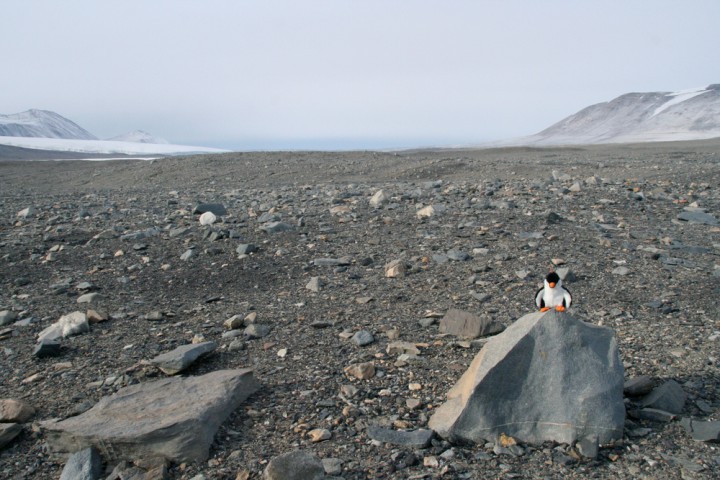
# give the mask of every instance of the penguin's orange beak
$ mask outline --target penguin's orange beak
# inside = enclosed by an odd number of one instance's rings
[[[554,282],[550,282],[549,284],[550,288],[555,288],[556,283]]]

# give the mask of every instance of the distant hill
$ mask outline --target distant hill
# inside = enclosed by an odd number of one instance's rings
[[[706,87],[676,92],[627,93],[610,101],[589,106],[534,135],[502,143],[520,145],[543,145],[588,144],[696,140],[720,137],[720,84],[714,84]]]
[[[8,115],[0,115],[0,136],[53,138],[64,139],[96,140],[97,137],[73,122],[54,112],[43,110],[32,109],[20,113]]]
[[[131,132],[121,135],[113,137],[108,139],[110,141],[137,142],[138,143],[161,144],[168,144],[169,142],[163,138],[155,137],[148,133],[144,131],[140,130],[136,130]]]

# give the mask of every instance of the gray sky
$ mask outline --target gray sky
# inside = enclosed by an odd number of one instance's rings
[[[103,139],[139,128],[173,143],[241,149],[306,148],[376,148],[439,145],[468,145],[532,134],[585,107],[633,91],[676,91],[720,82],[720,0],[483,1],[424,0],[195,0],[2,0],[0,20],[0,43],[3,47],[0,81],[0,113],[9,114],[35,108],[57,111]]]

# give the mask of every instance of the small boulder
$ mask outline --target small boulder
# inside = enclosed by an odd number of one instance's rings
[[[15,423],[0,423],[0,449],[12,441],[15,437],[19,435],[22,430],[22,425]]]
[[[640,405],[644,407],[662,410],[672,413],[677,414],[681,413],[684,407],[687,395],[679,384],[673,380],[669,380],[655,389],[649,394],[641,399]]]
[[[303,451],[297,450],[272,458],[269,462],[263,473],[263,478],[267,480],[323,480],[325,477],[325,471],[322,463],[320,459],[313,455]]]
[[[459,337],[472,339],[497,334],[501,332],[505,329],[504,325],[488,317],[480,317],[468,312],[456,309],[450,309],[440,321],[439,332],[454,335]]]
[[[13,399],[0,399],[0,423],[23,423],[30,419],[35,413],[35,409],[24,401]]]
[[[101,478],[102,470],[102,460],[99,454],[95,448],[89,447],[72,454],[69,458],[60,476],[60,480],[97,480]]]
[[[182,345],[171,351],[160,355],[150,360],[151,364],[156,366],[169,375],[174,375],[186,369],[201,356],[213,351],[218,347],[215,342],[210,341],[201,343]]]

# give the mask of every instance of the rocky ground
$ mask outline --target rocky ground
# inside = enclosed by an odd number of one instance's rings
[[[22,399],[37,410],[18,436],[0,451],[0,478],[58,479],[67,458],[50,452],[38,422],[77,414],[123,386],[166,376],[140,363],[194,340],[213,340],[220,346],[182,373],[191,376],[228,368],[252,367],[262,387],[219,427],[207,462],[169,465],[167,479],[259,478],[271,458],[300,448],[328,460],[341,478],[717,478],[720,474],[718,444],[693,440],[678,419],[720,420],[720,226],[720,142],[708,142],[562,149],[448,150],[406,152],[240,153],[147,161],[63,162],[0,161],[0,311],[14,312],[16,318],[0,328],[0,398]],[[627,379],[647,375],[658,385],[674,379],[688,396],[682,414],[672,421],[660,422],[627,417],[624,438],[590,459],[578,455],[574,445],[523,445],[507,453],[493,445],[452,445],[436,437],[425,450],[370,439],[367,426],[379,425],[399,430],[423,428],[484,342],[440,334],[436,319],[452,308],[490,317],[506,325],[535,309],[532,298],[552,265],[569,269],[566,284],[575,298],[570,311],[576,318],[615,329]],[[88,333],[63,339],[60,355],[41,359],[33,355],[38,333],[67,313],[92,309],[107,320],[92,324]],[[265,336],[229,338],[223,322],[235,315],[266,327]],[[194,208],[203,203],[222,204],[228,211],[210,226],[201,226]],[[386,347],[399,339],[418,345],[418,359],[401,360]],[[345,372],[347,366],[372,361],[377,372],[363,381]],[[387,277],[385,266],[396,259],[408,269],[403,276]],[[372,342],[361,347],[351,337],[364,329],[372,334]],[[277,233],[266,227],[280,221],[293,228]],[[97,293],[88,305],[77,301],[86,293]],[[417,216],[429,204],[436,208],[431,216]],[[239,245],[255,245],[244,254],[238,253]],[[387,198],[369,202],[380,189]],[[636,399],[626,399],[629,412]]]

